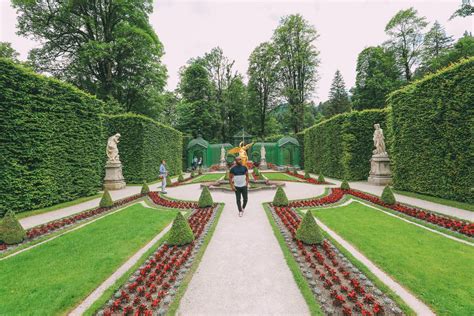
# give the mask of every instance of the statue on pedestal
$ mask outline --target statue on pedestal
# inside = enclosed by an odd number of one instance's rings
[[[373,153],[372,157],[370,161],[371,167],[368,179],[368,182],[373,184],[380,185],[385,185],[390,184],[392,180],[391,173],[390,165],[390,161],[386,148],[384,140],[383,130],[380,128],[380,124],[374,124],[375,132],[374,130],[373,139],[375,150],[374,148]]]
[[[245,145],[244,144],[243,140],[239,145],[238,147],[235,147],[229,150],[228,153],[233,154],[238,153],[240,158],[242,159],[242,165],[247,167],[248,156],[246,151],[253,145],[253,142],[249,144]]]
[[[384,139],[383,131],[380,127],[380,124],[374,124],[375,132],[374,130],[373,138],[375,150],[373,150],[373,155],[387,156],[387,154]]]
[[[260,163],[259,167],[262,169],[267,169],[266,156],[266,150],[263,144],[262,145],[260,151],[260,157],[261,155]]]
[[[121,136],[118,132],[116,134],[108,138],[106,152],[108,159],[105,166],[106,170],[104,180],[104,188],[110,190],[116,190],[124,188],[126,184],[123,177],[122,170],[122,165],[119,158],[119,153],[118,146],[119,140]]]
[[[221,147],[220,160],[219,169],[221,170],[225,170],[227,168],[226,157],[226,151],[223,145]]]

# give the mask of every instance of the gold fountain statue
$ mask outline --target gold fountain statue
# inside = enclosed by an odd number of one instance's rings
[[[229,154],[234,154],[238,153],[242,161],[242,165],[246,167],[247,167],[248,156],[247,155],[247,151],[253,144],[253,142],[249,144],[245,145],[244,144],[243,140],[242,142],[240,142],[239,146],[233,148],[228,151]]]

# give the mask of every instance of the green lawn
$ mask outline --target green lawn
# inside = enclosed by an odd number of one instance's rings
[[[200,176],[198,176],[192,180],[192,183],[207,182],[211,182],[219,180],[225,176],[225,174],[223,173],[213,173],[209,174],[204,174]]]
[[[51,315],[64,314],[81,301],[131,256],[148,242],[174,219],[176,212],[147,208],[137,203],[117,213],[107,216],[76,231],[70,233],[13,257],[0,261],[0,290],[1,314],[8,315]]]
[[[300,179],[292,176],[285,173],[277,172],[264,172],[266,173],[262,173],[264,177],[268,179],[268,180],[283,181],[301,181]]]
[[[408,223],[356,202],[349,205],[331,209],[312,210],[315,216],[357,248],[372,261],[427,304],[431,306],[436,313],[442,315],[470,315],[474,310],[474,289],[472,285],[474,281],[473,267],[474,259],[474,247],[462,244]]]
[[[428,201],[440,204],[449,206],[474,212],[474,204],[446,199],[417,193],[404,191],[394,190],[395,193]]]

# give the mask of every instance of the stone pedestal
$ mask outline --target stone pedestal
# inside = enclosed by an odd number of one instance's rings
[[[104,179],[104,189],[113,190],[117,190],[125,188],[126,184],[122,174],[122,165],[120,161],[107,161],[107,162],[105,167],[106,171]]]
[[[268,169],[267,163],[265,158],[264,158],[260,160],[259,169],[264,170]]]
[[[227,170],[227,164],[225,160],[221,160],[219,164],[219,170]]]
[[[387,185],[392,183],[392,176],[390,168],[390,160],[388,155],[373,155],[370,161],[371,165],[371,169],[369,174],[368,181],[369,183],[377,185]]]

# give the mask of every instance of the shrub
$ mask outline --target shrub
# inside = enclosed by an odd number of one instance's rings
[[[3,219],[0,223],[0,240],[7,244],[16,244],[22,242],[26,236],[26,232],[21,225],[17,219],[14,212],[10,210],[5,215]]]
[[[273,205],[276,206],[287,206],[288,204],[288,199],[285,192],[281,186],[278,187],[273,200]]]
[[[474,182],[474,174],[472,164],[473,143],[474,65],[474,56],[457,64],[452,65],[435,74],[427,76],[389,95],[388,104],[392,109],[389,121],[394,137],[389,152],[392,164],[393,180],[395,189],[416,192],[424,194],[474,203],[474,195],[471,190]]]
[[[107,189],[105,189],[99,204],[100,207],[108,208],[113,206],[113,201],[109,192]]]
[[[350,190],[350,188],[349,184],[347,180],[343,180],[340,186],[341,189],[346,190]]]
[[[229,180],[229,170],[227,170],[225,174],[224,180]]]
[[[180,246],[191,243],[194,239],[194,235],[190,226],[188,222],[180,212],[179,212],[174,220],[168,236],[167,243],[172,246],[176,245]]]
[[[203,174],[202,167],[198,168],[198,175],[202,175]]]
[[[136,183],[140,183],[143,179],[147,181],[152,181],[158,179],[160,163],[162,159],[166,160],[168,172],[170,176],[178,174],[182,169],[182,136],[181,132],[141,115],[128,113],[119,115],[108,115],[104,116],[107,136],[117,133],[121,134],[119,146],[120,157],[123,167],[123,175],[127,182]]]
[[[144,194],[145,195],[149,193],[150,191],[148,184],[147,185],[146,181],[144,181],[141,189],[141,194]]]
[[[321,173],[319,173],[318,180],[318,182],[324,183],[325,182],[325,178],[323,174]]]
[[[396,202],[395,196],[394,195],[390,187],[387,185],[384,189],[381,196],[381,200],[385,203],[391,205],[395,204]]]
[[[200,196],[198,204],[200,208],[203,208],[212,206],[214,203],[208,187],[206,186],[204,186]]]
[[[172,181],[170,176],[167,176],[166,179],[166,184],[167,186],[171,186],[172,185]]]
[[[260,172],[258,168],[256,166],[255,168],[254,166],[253,171],[256,176],[259,176],[260,174]]]
[[[305,170],[304,177],[306,179],[310,179],[311,178],[309,172]]]
[[[370,169],[370,165],[369,161],[372,155],[373,145],[372,139],[374,130],[373,125],[379,122],[385,133],[385,139],[387,146],[389,143],[389,135],[386,128],[386,117],[389,109],[370,109],[372,110],[354,111],[337,115],[329,119],[323,121],[307,129],[304,134],[304,145],[305,169],[311,172],[317,172],[320,170],[324,170],[327,176],[343,179],[352,180],[366,180],[369,174]]]
[[[184,180],[183,174],[181,172],[178,177],[178,182],[183,182]]]
[[[71,85],[52,78],[39,75],[22,66],[0,58],[0,170],[0,218],[8,210],[19,212],[41,208],[87,196],[96,194],[102,183],[106,155],[101,116],[103,112],[103,102]]]
[[[312,245],[319,244],[323,242],[324,238],[321,231],[314,218],[310,210],[308,210],[302,220],[296,232],[296,238],[306,244]]]
[[[195,177],[195,172],[193,171],[195,170],[191,171],[190,177],[193,178]]]

